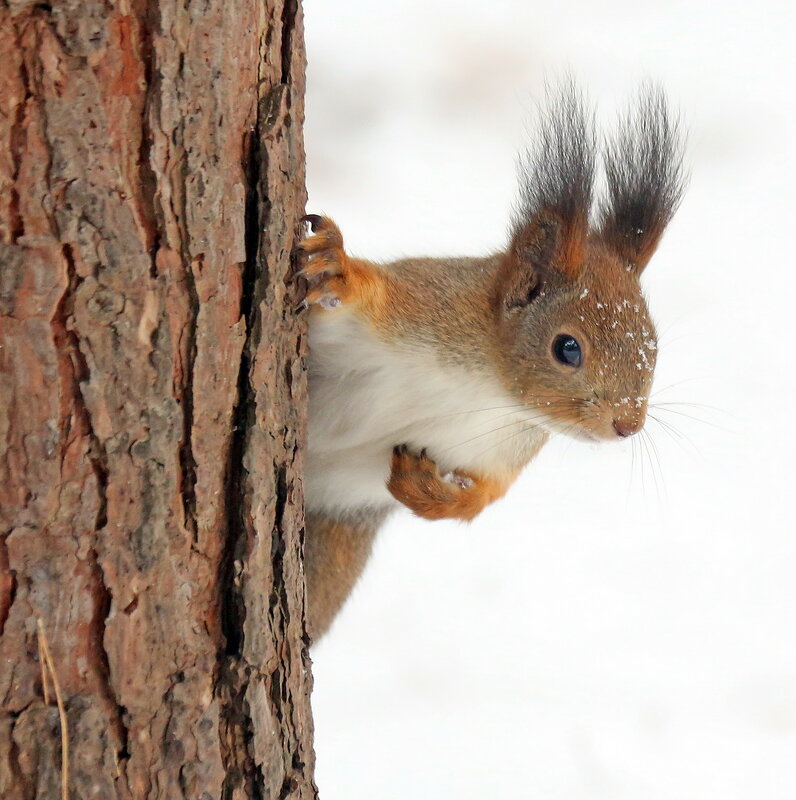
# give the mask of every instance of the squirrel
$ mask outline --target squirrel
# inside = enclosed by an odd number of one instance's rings
[[[586,441],[619,440],[637,433],[644,424],[657,353],[657,335],[638,281],[682,198],[684,187],[682,130],[659,87],[645,86],[613,134],[599,144],[592,110],[572,82],[547,96],[534,146],[520,160],[520,193],[507,249],[486,257],[412,258],[382,265],[347,255],[339,228],[327,216],[307,215],[312,234],[298,245],[299,274],[309,279],[309,435],[305,479],[306,515],[305,560],[308,632],[313,641],[324,635],[368,561],[375,534],[390,512],[402,504],[422,518],[472,520],[483,508],[501,497],[552,435],[563,434]],[[605,186],[598,197],[594,182],[601,155]]]

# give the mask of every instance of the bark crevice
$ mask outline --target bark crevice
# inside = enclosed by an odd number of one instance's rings
[[[187,292],[188,320],[184,331],[187,341],[184,348],[187,356],[184,366],[185,373],[181,393],[182,419],[182,439],[179,449],[179,458],[182,477],[181,490],[184,524],[191,535],[194,544],[198,542],[196,512],[196,494],[197,464],[193,449],[194,407],[194,371],[193,366],[195,362],[197,346],[196,342],[197,320],[200,304],[191,262],[185,261],[189,265],[185,273],[185,283]]]
[[[99,692],[109,713],[109,722],[116,739],[116,760],[122,773],[125,763],[129,756],[129,741],[130,735],[125,718],[127,710],[119,701],[112,682],[109,658],[105,645],[106,624],[111,611],[113,598],[110,589],[106,584],[104,574],[96,552],[93,548],[89,553],[89,561],[95,584],[95,605],[94,614],[91,624],[95,657],[94,668],[99,687]]]
[[[75,296],[83,281],[77,274],[72,246],[65,244],[61,247],[65,270],[66,284],[51,321],[56,351],[60,362],[59,371],[61,379],[61,435],[66,442],[70,436],[73,416],[79,425],[75,434],[86,437],[88,443],[87,456],[96,480],[97,512],[94,527],[95,533],[107,525],[107,490],[109,478],[107,453],[94,428],[90,411],[82,391],[81,384],[89,382],[91,377],[88,362],[81,349],[79,336],[73,325]],[[65,450],[61,449],[62,467]]]
[[[253,350],[252,333],[254,325],[255,287],[257,281],[260,240],[259,209],[260,153],[260,120],[258,115],[249,138],[247,165],[247,193],[245,209],[245,257],[240,304],[240,316],[245,321],[246,336],[239,361],[237,379],[237,391],[233,416],[233,425],[226,485],[227,502],[226,539],[221,567],[220,583],[222,631],[225,637],[225,655],[239,657],[242,653],[243,630],[245,621],[245,606],[240,595],[239,571],[236,565],[241,554],[241,544],[248,526],[246,520],[246,493],[243,462],[247,444],[247,435],[255,416],[255,397],[250,384],[251,359]]]
[[[298,8],[298,0],[284,0],[281,24],[282,24],[281,39],[281,84],[289,84],[291,81],[291,68],[294,50],[293,36],[295,31]]]
[[[251,520],[247,519],[249,502],[244,464],[249,438],[249,432],[255,420],[256,396],[251,385],[251,366],[257,343],[254,339],[256,324],[256,304],[255,293],[260,271],[260,242],[261,119],[258,105],[258,113],[248,141],[247,174],[247,192],[245,208],[245,256],[240,304],[240,314],[245,323],[246,336],[239,360],[236,398],[226,486],[227,530],[219,584],[221,595],[221,625],[226,647],[221,655],[220,684],[223,688],[221,717],[222,753],[226,775],[221,797],[232,798],[237,788],[245,787],[246,796],[259,800],[262,796],[263,776],[252,752],[254,729],[245,692],[253,670],[243,657],[246,616],[246,604],[242,592],[242,559],[245,552]]]
[[[151,118],[155,112],[154,99],[155,74],[157,70],[156,55],[153,43],[153,33],[150,19],[154,14],[155,1],[149,0],[142,4],[146,12],[137,18],[134,27],[137,35],[138,55],[143,68],[143,74],[141,128],[137,157],[137,167],[140,184],[140,209],[146,240],[145,245],[150,258],[149,277],[154,280],[158,277],[157,254],[161,244],[161,235],[157,225],[156,200],[158,188],[157,176],[151,164],[151,154],[154,137],[154,130]]]
[[[28,71],[23,57],[19,69],[20,83],[23,88],[24,94],[17,104],[9,136],[11,162],[13,171],[10,177],[8,215],[9,213],[8,225],[9,243],[14,246],[24,235],[25,231],[24,220],[20,210],[20,198],[18,183],[26,137],[24,126],[26,109],[31,96]],[[23,51],[21,31],[18,31],[16,41],[18,48]]]
[[[6,622],[17,595],[17,578],[16,571],[11,568],[7,540],[10,531],[5,531],[0,537],[0,638],[3,634]]]

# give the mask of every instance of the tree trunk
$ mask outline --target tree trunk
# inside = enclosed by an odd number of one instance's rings
[[[304,330],[292,310],[298,302],[289,275],[289,256],[305,201],[302,134],[304,79],[303,31],[298,0],[66,0],[47,3],[0,1],[0,783],[4,798],[59,798],[66,775],[71,798],[314,798],[310,673],[304,622],[301,466],[305,403]],[[61,718],[67,721],[67,742],[61,743]]]

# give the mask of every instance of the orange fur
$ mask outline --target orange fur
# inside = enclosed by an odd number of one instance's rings
[[[477,476],[469,472],[456,471],[454,478],[470,481],[470,485],[464,488],[451,480],[447,480],[440,475],[436,463],[423,452],[418,455],[411,453],[404,447],[397,447],[393,454],[388,488],[393,496],[419,516],[431,520],[450,518],[470,521],[488,505],[503,496],[517,476],[517,472],[500,478],[496,477]]]
[[[344,251],[342,234],[336,224],[328,217],[319,217],[313,224],[314,233],[299,245],[299,252],[306,254],[309,259],[298,273],[309,278],[321,276],[320,281],[309,290],[306,297],[307,304],[316,304],[326,297],[334,296],[347,306],[355,305],[368,313],[379,316],[387,303],[391,283],[388,274],[370,262],[349,257]]]
[[[307,627],[310,637],[315,641],[324,634],[346,599],[365,566],[371,552],[373,540],[377,529],[384,517],[384,513],[376,513],[371,516],[364,515],[361,519],[349,521],[332,520],[318,515],[308,514],[306,520],[305,555],[305,569],[307,588]]]

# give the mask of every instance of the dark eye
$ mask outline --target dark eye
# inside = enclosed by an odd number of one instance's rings
[[[573,337],[567,334],[563,334],[556,337],[553,343],[553,353],[556,359],[562,364],[576,368],[580,366],[582,361],[582,353],[580,343]]]

